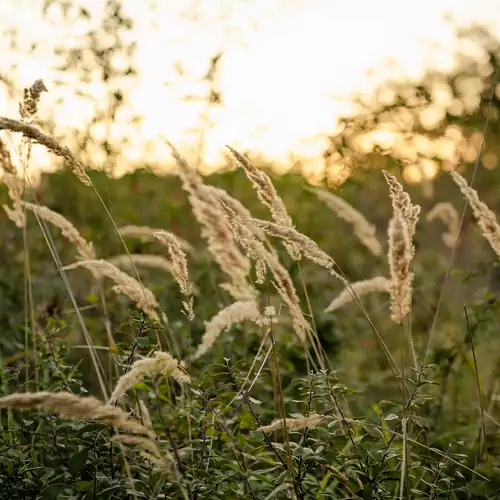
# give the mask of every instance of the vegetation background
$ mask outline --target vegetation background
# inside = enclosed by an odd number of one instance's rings
[[[44,391],[104,397],[79,314],[96,350],[110,394],[119,376],[128,373],[132,363],[161,349],[185,361],[192,381],[187,387],[165,376],[147,376],[132,387],[123,407],[145,425],[150,417],[160,460],[141,442],[116,440],[117,427],[99,418],[65,419],[52,412],[0,410],[0,498],[234,498],[244,494],[257,498],[500,498],[499,408],[500,346],[498,339],[500,276],[497,257],[484,238],[448,171],[456,169],[473,182],[480,197],[495,213],[500,214],[498,156],[500,152],[500,42],[486,26],[459,28],[463,50],[451,72],[430,71],[419,81],[387,81],[370,96],[355,96],[356,111],[333,123],[320,160],[321,168],[309,173],[299,158],[285,175],[276,176],[273,163],[258,151],[243,151],[258,168],[268,172],[296,227],[334,259],[350,283],[389,273],[386,255],[387,226],[393,212],[383,168],[396,176],[422,211],[416,231],[411,332],[420,363],[413,371],[406,328],[390,321],[388,294],[373,294],[361,298],[369,317],[355,302],[333,312],[324,311],[343,286],[315,263],[293,261],[279,242],[274,245],[296,288],[303,308],[324,352],[324,367],[312,348],[303,349],[285,315],[264,340],[255,325],[237,324],[223,332],[204,357],[190,362],[209,320],[233,301],[219,285],[225,280],[208,250],[177,171],[161,172],[144,157],[133,171],[117,178],[115,165],[125,160],[121,149],[135,140],[133,136],[111,140],[114,129],[141,119],[129,114],[126,95],[129,79],[135,76],[133,39],[128,35],[134,23],[117,0],[106,0],[100,25],[83,31],[78,44],[57,47],[60,80],[51,83],[96,104],[88,128],[61,128],[49,113],[37,118],[37,125],[68,148],[88,170],[94,188],[86,187],[55,157],[56,172],[33,175],[33,163],[44,157],[40,146],[34,147],[30,169],[18,172],[25,182],[23,199],[46,206],[66,217],[104,260],[125,253],[116,227],[132,225],[166,229],[191,244],[188,254],[189,276],[194,285],[194,321],[182,314],[182,296],[173,275],[162,270],[138,267],[142,282],[154,292],[169,322],[162,327],[146,318],[127,298],[114,294],[106,282],[100,287],[84,269],[68,273],[70,295],[57,262],[74,263],[76,250],[53,227],[45,227],[29,212],[25,229],[17,228],[4,210],[0,214],[0,395]],[[203,167],[204,144],[224,97],[216,79],[223,49],[209,56],[202,84],[205,94],[196,97],[203,118],[193,148],[185,153],[193,166]],[[203,182],[226,190],[260,220],[270,217],[244,172],[229,152],[217,172],[205,176]],[[315,196],[312,186],[330,190],[358,209],[374,226],[385,252],[374,257],[358,240],[350,226]],[[462,217],[459,236],[452,250],[442,240],[444,225],[424,218],[437,202],[451,202]],[[57,11],[62,23],[86,23],[92,16],[85,6],[56,0],[44,2],[44,15]],[[158,242],[137,238],[124,238],[130,254],[169,256]],[[23,99],[13,68],[0,77],[10,101],[15,104]],[[283,418],[301,419],[321,414],[321,424],[285,429]],[[270,280],[260,289],[262,305],[280,304]],[[381,335],[402,373],[396,378],[372,325]],[[11,206],[9,190],[0,183],[0,204]],[[106,93],[95,100],[90,82],[101,82]],[[51,88],[41,95],[41,105],[51,109]],[[20,137],[1,135],[15,152]],[[258,432],[273,421],[281,422],[281,428]],[[12,53],[21,41],[12,32]],[[98,124],[106,133],[97,137],[92,132]]]

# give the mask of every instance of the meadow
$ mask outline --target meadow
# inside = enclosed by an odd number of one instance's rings
[[[404,183],[398,168],[358,168],[341,187],[309,185],[297,171],[277,178],[264,166],[228,146],[229,172],[202,177],[171,144],[178,174],[158,177],[144,170],[117,179],[86,169],[73,152],[36,124],[38,101],[46,97],[41,80],[25,91],[18,117],[0,117],[0,166],[2,170],[0,233],[0,498],[83,499],[239,498],[270,499],[499,498],[500,484],[499,414],[498,265],[500,229],[495,213],[496,171],[481,172],[478,192],[470,184],[478,170],[478,163],[437,174],[433,196],[424,195],[420,185]],[[31,186],[22,175],[35,143],[64,160],[65,169],[42,177],[40,186]]]

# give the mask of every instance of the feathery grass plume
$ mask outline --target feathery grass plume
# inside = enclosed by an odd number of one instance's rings
[[[189,199],[194,215],[201,225],[201,234],[207,242],[208,249],[223,272],[231,278],[231,283],[222,286],[237,300],[248,299],[255,296],[255,290],[248,280],[248,276],[251,270],[251,264],[248,258],[240,252],[226,220],[220,201],[211,191],[207,189],[198,173],[182,158],[173,145],[167,142],[170,148],[171,152],[179,167],[179,174]]]
[[[153,426],[153,425],[151,417],[149,410],[143,400],[139,400],[138,403],[138,407],[142,422],[144,426],[152,430]]]
[[[42,92],[48,92],[48,91],[42,79],[38,79],[28,88],[24,88],[24,96],[22,101],[19,106],[19,113],[21,118],[23,122],[29,124],[33,122],[36,117],[38,109],[38,105]]]
[[[326,313],[340,308],[354,300],[353,293],[359,297],[366,294],[376,292],[389,292],[391,281],[387,278],[382,276],[378,276],[373,278],[352,283],[335,298],[325,310]]]
[[[22,208],[21,203],[23,188],[22,182],[17,173],[15,166],[14,166],[10,152],[6,144],[5,144],[0,137],[0,166],[3,171],[2,180],[8,190],[8,195],[12,202],[13,208],[3,205],[3,207],[9,219],[15,223],[17,227],[22,228],[25,226],[26,221],[25,214]]]
[[[12,202],[13,206],[12,208],[6,205],[2,205],[9,219],[19,228],[23,228],[26,223],[26,217],[22,207],[22,196],[23,188],[21,180],[17,174],[8,172],[4,172],[1,179],[8,189],[8,195]]]
[[[229,216],[236,215],[244,220],[252,218],[252,214],[241,202],[230,195],[223,189],[210,185],[206,185],[206,188],[216,196],[218,197],[225,212],[227,212]],[[262,241],[266,240],[265,233],[254,227],[252,229],[255,236]]]
[[[139,436],[127,434],[120,434],[112,436],[111,440],[113,441],[132,446],[139,446],[154,458],[155,462],[161,458],[161,454],[154,440],[143,436]]]
[[[52,210],[45,206],[35,204],[28,202],[21,202],[24,207],[37,215],[42,219],[52,224],[60,229],[63,235],[69,242],[73,244],[77,252],[77,256],[78,260],[94,260],[96,257],[92,243],[86,241],[72,223],[69,221],[62,215]]]
[[[256,283],[261,284],[265,283],[267,267],[266,258],[267,251],[264,246],[261,239],[255,235],[256,228],[250,224],[243,225],[243,220],[247,221],[252,219],[242,219],[238,212],[234,210],[232,206],[221,200],[221,204],[226,214],[226,220],[228,225],[232,231],[236,241],[240,244],[248,257],[255,262],[256,276]]]
[[[236,213],[226,206],[226,210],[228,217],[228,222],[236,239],[250,258],[256,262],[257,282],[264,283],[267,269],[270,271],[273,276],[276,288],[281,298],[289,310],[295,333],[304,345],[306,341],[306,333],[310,327],[302,312],[300,301],[290,276],[286,269],[282,266],[277,255],[273,252],[268,250],[261,241],[254,236],[254,232],[253,219],[241,219]]]
[[[109,404],[115,404],[120,402],[128,390],[134,385],[139,382],[144,378],[150,376],[172,376],[178,383],[189,383],[191,379],[183,370],[184,363],[178,361],[169,354],[158,350],[152,357],[141,359],[132,364],[129,371],[121,377],[117,382],[109,401]]]
[[[261,202],[268,207],[276,224],[286,227],[293,228],[293,223],[282,200],[278,195],[274,186],[269,176],[264,172],[258,169],[244,156],[229,146],[226,146],[233,155],[244,170],[248,178],[252,183]],[[295,260],[300,260],[301,256],[301,252],[297,245],[292,242],[284,241],[285,248],[291,257]]]
[[[4,141],[0,137],[0,166],[4,172],[12,174],[16,174],[16,169],[12,161],[11,154],[7,146]]]
[[[334,268],[336,264],[334,260],[322,250],[318,246],[315,242],[303,234],[293,228],[281,226],[272,222],[256,219],[251,219],[250,223],[265,231],[269,235],[275,236],[283,240],[294,244],[309,260],[326,269],[335,277],[341,281],[344,285],[348,285],[346,279],[341,276]]]
[[[463,195],[466,197],[472,209],[473,214],[477,221],[483,235],[486,239],[497,256],[500,257],[500,226],[494,213],[485,203],[481,201],[476,190],[470,187],[467,183],[467,181],[458,173],[452,170],[451,175],[454,181],[458,186]]]
[[[411,245],[412,257],[415,251],[413,244],[413,238],[415,234],[416,227],[421,209],[420,205],[412,205],[410,195],[405,192],[400,182],[391,174],[384,170],[382,170],[384,176],[390,188],[390,196],[393,208],[393,212],[400,211],[405,220]]]
[[[407,223],[405,218],[400,210],[396,209],[392,219],[390,221],[388,229],[388,245],[389,243],[388,257],[391,279],[390,289],[391,299],[391,319],[399,325],[411,310],[413,273],[409,270],[413,255],[413,250]]]
[[[64,418],[75,420],[89,420],[102,422],[110,425],[114,427],[128,432],[140,434],[154,439],[154,433],[149,429],[138,422],[130,419],[127,413],[117,407],[105,403],[94,397],[84,397],[65,392],[37,392],[33,393],[28,393],[16,394],[0,397],[0,408],[8,408],[16,410],[22,410],[36,408],[40,408],[47,411],[54,411],[59,413]]]
[[[447,229],[442,235],[442,242],[451,249],[454,245],[459,232],[459,215],[453,205],[447,202],[442,202],[437,204],[426,214],[426,220],[430,222],[439,219],[446,225]]]
[[[127,270],[133,269],[134,265],[139,267],[162,270],[172,274],[173,270],[173,265],[167,258],[153,254],[119,254],[106,259],[110,263],[122,269]],[[191,287],[193,295],[199,295],[199,290],[195,284],[191,283]]]
[[[91,181],[85,170],[84,166],[79,163],[74,157],[69,149],[65,146],[60,145],[57,141],[34,126],[20,121],[0,116],[0,130],[9,130],[13,132],[20,133],[26,138],[33,140],[34,142],[42,145],[55,155],[63,158],[70,167],[77,178],[86,186],[91,186]]]
[[[167,259],[165,257],[152,254],[121,254],[105,259],[110,263],[118,267],[126,269],[132,269],[134,264],[141,267],[164,270],[169,273],[172,273],[172,263]]]
[[[80,267],[84,267],[91,271],[96,276],[104,276],[113,280],[116,284],[112,289],[118,294],[124,294],[137,304],[135,305],[154,321],[161,321],[158,314],[159,304],[153,292],[147,288],[141,285],[138,281],[109,262],[101,259],[102,260],[88,260],[78,261],[61,269],[70,270]]]
[[[312,413],[309,416],[301,418],[294,418],[278,419],[274,421],[269,425],[259,427],[258,430],[265,432],[272,432],[283,429],[283,423],[285,422],[286,427],[288,430],[311,429],[318,427],[325,419],[332,418],[327,416]]]
[[[259,324],[261,316],[258,306],[255,300],[246,300],[236,302],[218,312],[206,325],[205,331],[203,335],[202,340],[192,358],[193,360],[197,359],[206,353],[223,331],[235,324],[245,321],[252,321]]]
[[[31,124],[35,122],[38,110],[38,106],[42,92],[47,92],[47,88],[42,80],[36,80],[31,87],[24,89],[24,95],[23,99],[19,105],[19,112],[22,123]],[[32,141],[24,136],[20,148],[20,154],[24,167],[27,168],[31,155]]]
[[[154,232],[154,237],[163,244],[166,245],[172,262],[172,274],[180,289],[182,294],[186,297],[187,300],[183,302],[184,311],[188,319],[192,321],[195,317],[193,309],[193,287],[189,280],[188,267],[186,256],[176,236],[171,233],[164,231]]]
[[[118,231],[122,236],[126,236],[140,238],[144,240],[154,240],[155,238],[154,234],[165,230],[161,228],[154,228],[146,226],[128,225],[119,228]],[[192,252],[193,248],[191,244],[185,240],[176,235],[175,237],[184,251],[188,252]]]
[[[355,234],[363,245],[371,251],[373,255],[378,256],[382,254],[382,245],[376,237],[376,229],[374,225],[370,224],[366,218],[350,204],[341,198],[324,189],[314,188],[308,189],[316,195],[319,200],[323,202],[341,218],[353,226]]]

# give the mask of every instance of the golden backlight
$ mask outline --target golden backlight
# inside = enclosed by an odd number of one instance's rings
[[[356,93],[368,94],[388,77],[418,79],[428,67],[447,71],[453,66],[456,39],[453,24],[444,19],[444,13],[450,13],[459,25],[495,20],[494,31],[500,33],[500,5],[497,0],[448,0],[411,2],[398,0],[323,0],[231,0],[165,1],[123,0],[125,12],[134,19],[138,76],[126,91],[128,108],[143,117],[139,128],[124,120],[111,130],[99,125],[90,130],[95,139],[108,138],[119,143],[126,135],[131,141],[122,147],[114,173],[120,175],[144,161],[164,171],[173,163],[160,136],[168,137],[188,157],[195,158],[202,138],[202,170],[212,170],[222,163],[226,144],[260,154],[284,171],[299,159],[312,175],[323,167],[322,154],[326,147],[325,135],[333,131],[338,117],[354,110],[349,98]],[[59,86],[54,82],[61,77],[52,70],[55,60],[54,47],[83,33],[84,26],[76,23],[70,25],[55,17],[51,25],[40,16],[42,0],[3,0],[0,4],[0,26],[5,34],[9,28],[17,28],[19,35],[19,50],[10,50],[6,36],[0,39],[0,72],[13,78],[20,89],[42,77],[51,92],[43,97],[41,114],[55,117],[59,134],[66,129],[86,127],[105,95],[105,88],[98,82],[84,88],[92,93],[95,103],[90,103],[76,95],[80,85],[78,74],[66,74],[63,79],[73,85]],[[202,80],[211,57],[218,52],[223,52],[216,84],[222,95],[222,105],[210,108],[203,121],[204,103],[183,101],[186,94],[205,96],[208,87]],[[17,107],[0,83],[0,114],[16,116]],[[411,180],[435,176],[438,166],[429,162],[407,173]],[[51,158],[37,150],[33,168],[47,170],[52,169]],[[105,3],[101,0],[79,2],[97,16]],[[390,147],[396,138],[388,132],[374,139]],[[176,61],[180,61],[188,78],[180,78],[173,69]],[[36,53],[29,54],[28,48],[33,41],[40,44]],[[96,167],[103,161],[102,152],[95,150]],[[431,147],[422,140],[418,147]],[[208,119],[214,126],[206,126]]]

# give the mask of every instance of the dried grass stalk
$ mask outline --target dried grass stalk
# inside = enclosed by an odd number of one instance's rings
[[[201,225],[202,229],[201,233],[207,242],[208,249],[224,273],[231,277],[231,283],[224,287],[238,300],[245,298],[249,299],[255,295],[255,288],[247,281],[251,268],[251,264],[248,258],[240,252],[227,223],[219,200],[204,184],[201,178],[195,170],[189,166],[172,145],[168,142],[173,156],[179,167],[179,172],[184,188],[187,192],[195,216]]]
[[[347,282],[334,268],[336,265],[335,261],[322,250],[318,246],[314,241],[293,228],[285,227],[279,225],[271,222],[255,219],[251,219],[250,223],[270,234],[295,245],[309,260],[326,269],[334,276],[347,286]]]
[[[33,125],[5,117],[0,117],[0,130],[9,130],[13,132],[20,133],[26,138],[33,140],[34,142],[42,145],[54,154],[64,159],[70,167],[75,175],[84,185],[91,186],[91,181],[85,170],[84,166],[79,163],[74,157],[69,149],[65,146],[60,145],[55,139],[43,132]]]
[[[411,243],[416,231],[416,227],[421,209],[420,206],[412,204],[409,194],[405,192],[400,182],[391,174],[384,170],[382,171],[390,189],[390,196],[393,208],[393,212],[400,211],[406,223],[406,224],[410,241]],[[412,257],[414,252],[413,242],[412,244]]]
[[[94,275],[102,277],[104,276],[113,280],[116,284],[112,289],[118,294],[124,294],[134,301],[137,307],[153,320],[158,322],[160,319],[157,311],[159,308],[159,304],[153,292],[126,273],[122,271],[106,260],[84,260],[64,267],[63,270],[70,270],[80,267],[84,267],[90,270]]]
[[[38,106],[42,92],[48,92],[43,80],[39,79],[34,82],[30,87],[24,89],[24,96],[22,101],[19,106],[19,113],[23,122],[29,124],[35,120],[38,110]]]
[[[390,189],[390,194],[393,210],[393,215],[388,228],[388,241],[389,245],[388,256],[391,278],[390,292],[391,296],[391,319],[399,325],[411,310],[413,273],[410,271],[411,263],[415,253],[413,242],[421,206],[412,204],[409,194],[405,192],[402,186],[394,176],[383,170],[384,175]]]
[[[190,383],[190,378],[185,372],[183,362],[179,362],[169,354],[158,350],[152,357],[141,359],[133,363],[129,371],[118,380],[109,401],[109,404],[115,404],[120,402],[128,390],[135,384],[139,382],[145,377],[160,376],[171,376],[180,383]]]
[[[26,221],[25,213],[22,207],[22,200],[23,186],[21,180],[17,174],[8,172],[3,172],[2,179],[8,190],[8,194],[13,206],[12,208],[6,205],[2,205],[9,219],[19,228],[25,227]]]
[[[119,228],[118,230],[121,235],[124,236],[140,238],[144,240],[154,240],[155,238],[154,234],[165,230],[161,228],[155,228],[147,226],[127,225]],[[192,252],[193,248],[191,244],[185,240],[176,235],[175,237],[184,251],[188,252]]]
[[[111,440],[117,442],[131,446],[139,446],[145,451],[157,460],[161,460],[161,455],[156,444],[154,440],[146,437],[127,434],[120,434],[112,437]]]
[[[431,222],[437,219],[441,220],[446,226],[447,230],[442,235],[443,243],[450,248],[453,248],[459,232],[459,216],[456,210],[451,203],[444,202],[438,203],[427,213],[426,218],[427,221]]]
[[[221,202],[222,207],[228,216],[231,217],[236,216],[243,220],[252,218],[252,214],[241,202],[230,195],[223,189],[215,187],[210,185],[206,185],[206,188],[218,198]],[[257,238],[262,241],[266,240],[265,233],[254,227],[252,231]]]
[[[10,220],[11,220],[20,228],[24,228],[26,221],[25,214],[21,206],[22,194],[24,190],[22,182],[18,175],[12,160],[11,154],[6,144],[5,144],[0,137],[0,166],[3,171],[2,180],[8,190],[8,195],[12,202],[13,207],[11,208],[6,205],[2,205]]]
[[[16,174],[16,169],[12,161],[11,153],[10,153],[9,149],[4,141],[0,137],[0,166],[4,172],[12,174]]]
[[[269,425],[259,427],[258,430],[265,432],[272,432],[283,429],[283,423],[285,422],[286,427],[288,430],[311,429],[318,427],[325,419],[333,417],[328,417],[323,415],[315,414],[310,414],[309,416],[301,418],[294,418],[278,419],[274,421]]]
[[[233,211],[227,207],[228,222],[236,239],[241,245],[249,257],[256,262],[257,282],[264,284],[268,268],[273,276],[276,288],[281,298],[290,311],[293,326],[295,332],[304,345],[306,341],[306,332],[310,327],[302,312],[299,298],[296,291],[292,280],[287,270],[283,267],[275,253],[268,250],[260,240],[254,236],[255,227],[252,223],[253,219],[242,219]]]
[[[248,178],[252,183],[261,202],[268,207],[276,224],[288,228],[293,228],[293,223],[282,200],[278,195],[274,186],[269,176],[263,171],[258,169],[244,156],[232,148],[227,146],[229,150],[243,168]],[[291,257],[295,260],[300,260],[301,255],[299,246],[292,242],[288,241],[284,241],[285,247]]]
[[[116,428],[154,438],[154,434],[147,428],[136,421],[130,419],[127,413],[117,407],[106,404],[94,397],[84,397],[65,392],[37,392],[35,393],[26,393],[9,395],[0,398],[0,408],[8,408],[18,410],[22,410],[36,408],[40,408],[47,411],[55,411],[65,418],[75,420],[89,420],[102,422],[110,425]]]
[[[355,234],[363,245],[370,250],[373,255],[378,256],[382,254],[382,245],[376,237],[376,229],[374,225],[370,224],[366,218],[350,204],[341,198],[326,190],[325,189],[310,189],[314,194],[330,208],[341,218],[353,226]]]
[[[497,256],[500,257],[500,227],[494,213],[485,203],[481,201],[476,190],[475,190],[468,185],[466,181],[459,173],[452,171],[451,175],[454,181],[459,187],[463,195],[467,198],[472,209],[473,214],[477,221],[478,225],[481,230],[483,235],[486,239]]]
[[[52,210],[45,206],[35,204],[27,202],[22,202],[22,206],[29,210],[42,219],[52,224],[60,229],[63,235],[69,242],[73,244],[77,252],[77,258],[80,260],[94,260],[96,257],[92,243],[86,241],[72,223],[69,221],[62,215]]]
[[[134,265],[147,268],[155,269],[159,269],[172,274],[172,263],[167,259],[165,257],[152,254],[120,254],[109,258],[105,260],[118,267],[126,269],[133,269]]]
[[[355,296],[361,297],[360,296],[375,292],[389,292],[391,282],[392,281],[385,277],[380,276],[369,279],[360,281],[350,284],[348,288],[344,289],[330,304],[325,310],[326,313],[338,309],[355,300]]]
[[[391,282],[390,286],[391,302],[391,319],[399,325],[411,310],[413,273],[409,270],[413,255],[413,250],[406,220],[398,209],[389,223],[388,232],[388,241],[389,245],[388,258],[390,268]]]
[[[239,301],[234,303],[218,312],[206,325],[205,331],[203,335],[202,340],[192,358],[197,359],[207,352],[216,340],[225,329],[229,328],[235,324],[245,321],[250,321],[259,322],[261,315],[257,303],[253,300]]]
[[[42,80],[36,80],[31,87],[24,89],[24,96],[19,106],[19,112],[22,123],[31,124],[35,122],[38,110],[38,106],[42,92],[47,92],[47,88]],[[32,141],[24,136],[20,148],[20,154],[25,171],[29,164],[32,148]]]
[[[191,283],[189,280],[188,268],[186,255],[175,235],[165,231],[161,231],[154,233],[154,237],[163,244],[166,245],[172,262],[172,274],[180,289],[182,294],[186,297],[186,301],[183,302],[184,311],[188,319],[192,321],[195,317],[193,309],[193,288]]]
[[[149,410],[143,400],[139,400],[138,402],[138,406],[142,422],[144,426],[150,429],[153,429],[153,425],[151,417]]]

